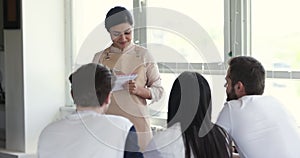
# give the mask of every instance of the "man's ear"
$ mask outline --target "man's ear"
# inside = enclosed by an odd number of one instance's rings
[[[238,81],[235,85],[234,88],[235,92],[238,97],[239,98],[245,95],[246,95],[245,88],[242,82]]]

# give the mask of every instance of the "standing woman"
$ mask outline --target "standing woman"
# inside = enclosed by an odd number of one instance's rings
[[[125,7],[116,6],[108,11],[105,20],[105,27],[110,35],[112,42],[111,46],[100,52],[95,54],[93,62],[102,64],[107,66],[116,72],[116,74],[127,75],[134,74],[138,76],[133,80],[129,80],[127,84],[124,85],[125,89],[116,91],[113,92],[110,106],[107,113],[126,117],[133,123],[138,133],[139,144],[142,151],[152,137],[152,134],[150,126],[150,118],[148,111],[146,99],[152,100],[152,102],[157,101],[162,97],[164,89],[161,85],[161,80],[157,64],[155,63],[153,58],[146,48],[136,45],[132,43],[133,25],[133,19],[131,14]]]

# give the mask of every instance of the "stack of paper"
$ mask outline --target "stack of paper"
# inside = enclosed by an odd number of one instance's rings
[[[124,88],[124,84],[128,84],[126,83],[130,80],[134,80],[137,76],[137,74],[131,74],[129,75],[117,75],[116,77],[115,84],[112,90],[113,91],[123,90]]]

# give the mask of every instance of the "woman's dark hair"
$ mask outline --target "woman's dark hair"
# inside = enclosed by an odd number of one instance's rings
[[[109,32],[109,29],[113,26],[123,23],[130,23],[128,24],[133,25],[133,19],[131,13],[125,8],[120,6],[116,6],[116,7],[110,9],[106,15],[105,22],[105,27]]]
[[[79,68],[73,73],[69,76],[69,80],[71,84],[71,91],[74,102],[77,105],[89,107],[90,106],[102,106],[105,100],[108,96],[111,91],[114,84],[114,76],[109,69],[102,65],[93,63],[89,63],[89,64],[84,65]]]
[[[261,63],[254,58],[253,57],[245,56],[240,56],[232,58],[229,62],[229,76],[227,76],[231,79],[232,83],[232,87],[233,86],[239,81],[243,83],[247,95],[259,95],[263,94],[265,86],[265,72],[264,68]]]
[[[196,72],[183,72],[175,81],[172,87],[169,99],[168,108],[168,119],[167,117],[168,127],[169,127],[179,122],[181,127],[185,148],[185,157],[190,158],[192,153],[195,158],[231,158],[231,142],[226,132],[220,127],[215,125],[211,122],[211,114],[212,110],[211,103],[211,91],[209,85],[207,81],[203,76]]]

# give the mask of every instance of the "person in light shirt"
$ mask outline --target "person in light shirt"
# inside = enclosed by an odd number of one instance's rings
[[[265,70],[261,63],[252,57],[246,56],[233,57],[229,62],[229,67],[227,71],[225,88],[226,86],[227,100],[219,115],[216,124],[224,128],[234,140],[239,154],[241,158],[300,158],[300,134],[295,120],[278,100],[270,96],[264,96],[263,94],[265,86]]]
[[[74,102],[76,105],[76,112],[70,115],[65,118],[50,124],[43,130],[39,138],[38,147],[38,158],[97,158],[101,157],[114,158],[141,158],[144,156],[139,151],[137,136],[133,124],[126,118],[119,116],[105,114],[110,103],[111,90],[114,83],[114,77],[110,70],[102,65],[92,63],[81,66],[80,68],[70,75],[69,79],[71,83],[71,91]]]

